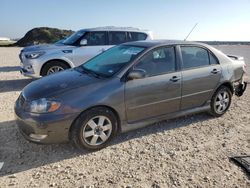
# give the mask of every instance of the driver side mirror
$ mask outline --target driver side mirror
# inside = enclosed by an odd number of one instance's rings
[[[137,69],[130,71],[127,76],[127,80],[141,79],[146,77],[146,71],[142,69]]]
[[[86,39],[82,39],[80,42],[80,46],[86,46],[87,44],[87,40]]]

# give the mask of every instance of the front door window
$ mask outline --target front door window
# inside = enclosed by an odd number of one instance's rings
[[[175,54],[174,47],[161,47],[151,51],[143,57],[140,61],[135,67],[135,69],[142,69],[146,71],[148,77],[149,76],[154,76],[163,74],[173,72],[176,70],[175,63]]]
[[[83,37],[85,38],[82,38],[87,40],[87,46],[92,46],[105,45],[106,37],[105,32],[89,32]]]

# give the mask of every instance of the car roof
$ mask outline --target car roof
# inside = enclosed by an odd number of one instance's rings
[[[136,46],[147,47],[147,48],[159,46],[166,45],[198,45],[207,46],[206,44],[202,43],[189,41],[179,40],[146,40],[142,41],[137,41],[124,43],[123,45],[129,45]]]
[[[88,28],[80,30],[81,31],[126,31],[141,32],[145,32],[147,33],[152,31],[147,30],[143,30],[138,28],[130,27],[120,27],[110,26],[106,26],[104,27]]]

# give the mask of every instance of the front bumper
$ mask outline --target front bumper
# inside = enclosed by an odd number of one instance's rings
[[[39,76],[35,75],[33,71],[30,71],[26,69],[21,67],[20,72],[23,76],[34,78],[38,78],[42,76]]]
[[[37,78],[42,77],[40,76],[41,64],[42,66],[41,61],[40,63],[38,59],[29,59],[25,58],[25,57],[22,53],[19,55],[20,61],[20,68],[21,66],[20,72],[21,74],[28,77]]]
[[[35,114],[29,113],[15,107],[15,111],[16,123],[20,131],[26,139],[33,142],[46,144],[59,143],[63,143],[68,141],[69,139],[69,130],[71,125],[76,117],[76,115],[72,114],[68,115],[62,114],[59,115],[55,114]]]

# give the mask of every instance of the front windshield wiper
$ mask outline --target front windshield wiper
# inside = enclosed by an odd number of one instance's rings
[[[105,77],[107,77],[101,74],[86,68],[82,66],[79,67],[77,67],[79,71],[86,73],[86,74],[91,75],[97,78]],[[80,67],[80,71],[79,69]]]
[[[87,69],[83,67],[83,70],[89,73],[95,77],[98,78],[102,77],[101,76],[101,75],[89,69]]]

